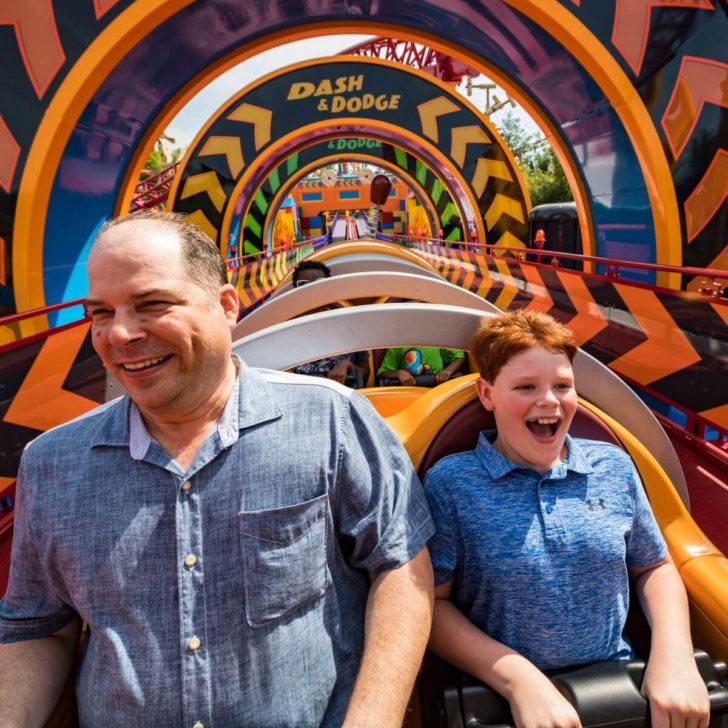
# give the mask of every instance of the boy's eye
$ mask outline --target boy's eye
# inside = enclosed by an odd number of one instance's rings
[[[160,300],[151,300],[149,301],[145,301],[141,304],[140,308],[150,310],[148,309],[163,308],[169,306],[170,304],[169,302]]]
[[[93,309],[87,309],[87,315],[93,319],[93,320],[97,320],[106,316],[111,315],[111,309],[95,308]]]

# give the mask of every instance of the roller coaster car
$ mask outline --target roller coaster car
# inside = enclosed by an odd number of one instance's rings
[[[686,480],[672,445],[650,411],[620,379],[599,362],[580,350],[573,361],[580,404],[571,431],[575,435],[617,442],[630,454],[639,472],[659,524],[689,595],[694,644],[706,652],[697,653],[698,665],[709,689],[714,714],[711,725],[724,725],[718,714],[728,709],[728,683],[724,664],[712,660],[728,660],[728,560],[704,535],[690,517]],[[385,348],[402,344],[466,349],[480,318],[487,314],[487,304],[479,298],[473,308],[435,304],[368,305],[319,313],[276,324],[236,341],[235,350],[248,364],[286,370],[304,360],[366,348]],[[430,389],[407,387],[407,398],[397,407],[388,406],[391,388],[362,389],[399,437],[421,475],[443,455],[473,447],[478,431],[493,425],[477,399],[474,382],[478,375],[467,375]],[[412,728],[440,726],[473,728],[484,725],[507,725],[511,719],[507,704],[489,688],[428,655],[419,682],[419,694],[407,723]],[[638,693],[644,662],[607,662],[554,673],[552,678],[559,689],[573,702],[585,726],[619,725],[623,727],[648,725],[648,706]],[[631,617],[630,636],[636,646],[645,642],[644,619],[638,609]],[[448,301],[468,293],[440,281],[440,286],[449,286]],[[335,277],[316,285],[328,283],[335,296]],[[352,279],[346,283],[350,290],[361,283]],[[374,290],[361,284],[358,293]]]

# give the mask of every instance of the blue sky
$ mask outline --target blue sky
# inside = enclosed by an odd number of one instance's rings
[[[325,43],[326,53],[322,55],[322,38],[308,39],[283,45],[259,54],[237,65],[217,78],[190,100],[169,124],[166,134],[176,140],[173,146],[186,147],[212,114],[229,98],[260,77],[291,64],[310,59],[333,55],[367,40],[373,36],[355,35],[328,36]],[[482,111],[485,106],[485,92],[474,87],[470,101]],[[538,132],[538,128],[521,108],[516,108],[516,112],[530,132]],[[496,123],[506,113],[505,109],[492,115],[491,120]],[[481,84],[488,81],[485,77],[473,78],[473,84]],[[502,89],[494,91],[500,100],[505,99],[506,93]],[[458,90],[465,94],[464,83]]]

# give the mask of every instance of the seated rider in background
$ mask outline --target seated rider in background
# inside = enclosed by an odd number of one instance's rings
[[[577,408],[572,362],[576,349],[572,332],[545,314],[520,310],[485,319],[469,345],[482,377],[475,383],[481,404],[494,415],[497,431],[481,431],[476,449],[442,458],[429,472],[424,485],[437,532],[428,544],[435,572],[436,600],[430,648],[445,659],[491,686],[509,701],[516,726],[579,726],[578,714],[541,671],[599,661],[633,658],[632,648],[623,635],[628,610],[630,577],[651,628],[651,650],[641,689],[650,702],[652,726],[708,726],[708,693],[694,661],[685,588],[667,550],[634,465],[626,452],[609,443],[570,438],[567,432]]]
[[[357,386],[364,386],[369,376],[369,359],[368,352],[363,351],[333,356],[302,364],[291,370],[295,373],[329,378],[345,385],[347,377],[356,380]],[[293,286],[297,288],[309,283],[331,276],[331,271],[324,263],[314,260],[304,260],[297,265],[293,272]],[[336,308],[335,304],[315,310],[320,311]]]
[[[426,374],[434,374],[436,385],[446,381],[454,374],[462,370],[465,363],[465,354],[462,350],[425,347],[397,347],[388,349],[377,372],[382,379],[398,379],[403,386],[416,386],[415,376]]]

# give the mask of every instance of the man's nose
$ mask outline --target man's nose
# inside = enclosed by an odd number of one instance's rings
[[[138,320],[133,315],[129,315],[117,310],[109,326],[108,333],[109,344],[113,346],[125,346],[140,340],[144,338],[144,332]]]

